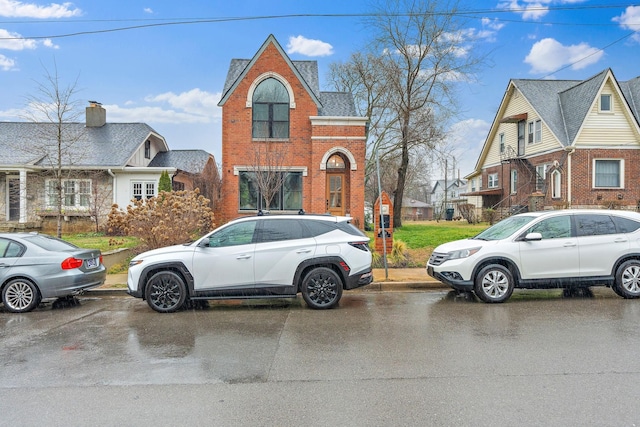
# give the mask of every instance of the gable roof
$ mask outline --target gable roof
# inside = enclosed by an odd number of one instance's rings
[[[168,150],[166,142],[155,130],[145,123],[107,123],[100,127],[86,127],[84,123],[64,123],[65,128],[69,135],[73,135],[74,140],[73,160],[64,166],[102,167],[125,167],[134,154],[147,139],[152,135],[162,142],[164,150]],[[52,155],[57,143],[54,138],[49,138],[48,135],[54,135],[58,124],[52,123],[14,122],[0,122],[0,166],[22,166],[26,165],[41,166],[47,166],[47,154]],[[33,141],[44,141],[51,140],[43,147],[34,147]]]
[[[150,163],[148,167],[173,167],[188,173],[195,174],[202,173],[210,159],[213,160],[213,155],[203,150],[193,149],[195,150],[173,150],[157,153]]]
[[[318,107],[318,116],[352,117],[357,115],[352,94],[344,92],[321,92],[319,88],[318,65],[317,61],[305,60],[291,60],[282,48],[273,35],[269,36],[252,59],[232,59],[229,68],[225,81],[219,106],[223,105],[269,44],[273,44],[280,53],[312,98]]]
[[[320,107],[317,65],[317,61],[296,61],[296,65],[293,63],[272,34],[270,34],[253,58],[249,60],[243,60],[233,59],[230,66],[225,83],[222,97],[218,104],[219,106],[223,105],[240,82],[271,43],[275,47],[310,95],[316,104]]]
[[[560,142],[565,147],[573,143],[584,121],[598,94],[608,78],[620,89],[630,108],[632,115],[638,120],[639,116],[638,105],[629,102],[629,99],[633,100],[640,96],[640,77],[628,82],[618,82],[610,69],[606,69],[601,72],[585,80],[537,80],[515,79],[511,82],[522,94]]]
[[[457,188],[466,186],[467,185],[467,181],[463,179],[458,178],[450,180],[447,180],[447,190],[451,189],[453,187],[457,187]],[[439,191],[444,191],[445,183],[445,179],[441,179],[436,181],[432,189],[431,193],[433,194],[438,188],[438,187],[443,188]]]
[[[625,107],[640,126],[640,76],[626,82],[619,82],[615,77],[611,69],[608,68],[585,80],[548,80],[512,79],[509,83],[493,122],[473,172],[465,177],[469,178],[478,174],[482,160],[486,155],[490,142],[494,136],[500,122],[508,118],[502,116],[507,106],[511,87],[516,88],[531,106],[563,147],[571,146],[578,135],[587,116],[603,86],[610,80],[620,95],[622,99],[626,101]]]

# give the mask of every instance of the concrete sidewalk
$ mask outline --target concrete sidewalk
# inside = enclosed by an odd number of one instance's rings
[[[428,276],[425,268],[406,268],[402,269],[394,268],[390,268],[386,271],[383,269],[373,269],[374,282],[367,286],[359,289],[366,290],[376,291],[395,290],[409,290],[434,289],[447,288],[442,283]],[[119,274],[108,274],[105,283],[101,286],[88,292],[93,292],[126,293],[127,273],[121,273]]]

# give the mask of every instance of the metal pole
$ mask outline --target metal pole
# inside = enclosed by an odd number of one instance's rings
[[[378,182],[379,198],[380,202],[379,207],[379,218],[380,224],[381,234],[383,241],[383,260],[385,272],[385,280],[389,279],[388,278],[388,271],[386,251],[386,236],[384,224],[384,220],[382,210],[382,197],[381,199],[382,191],[380,175],[380,171],[379,160],[377,146],[375,152],[376,156],[377,178]]]

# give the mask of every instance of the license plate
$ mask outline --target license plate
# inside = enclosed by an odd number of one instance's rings
[[[86,260],[86,264],[87,268],[94,268],[98,267],[98,259],[96,258],[92,259],[88,259]]]

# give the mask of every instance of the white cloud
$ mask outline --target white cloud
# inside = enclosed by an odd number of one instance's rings
[[[524,62],[531,65],[530,73],[548,73],[553,72],[565,66],[570,65],[573,70],[579,70],[597,62],[603,57],[604,52],[585,43],[566,46],[551,38],[545,38],[535,43],[526,57]]]
[[[20,34],[7,31],[8,30],[0,29],[0,49],[19,51],[27,49],[36,49],[39,44],[43,45],[43,46],[57,49],[59,47],[53,43],[50,39],[46,39],[39,42],[35,40],[23,38]]]
[[[636,32],[640,30],[640,6],[628,6],[623,14],[617,17],[612,18],[613,22],[618,22],[622,28],[627,30],[636,31],[632,36],[633,40],[640,43],[640,33]]]
[[[0,68],[4,71],[8,71],[14,69],[16,65],[15,61],[0,54]]]
[[[154,13],[152,9],[150,8],[144,8],[143,10],[145,13],[152,14]]]
[[[37,45],[36,41],[31,39],[24,39],[20,34],[7,31],[8,30],[0,29],[0,49],[12,50],[16,51],[28,49],[35,49]]]
[[[46,6],[42,6],[32,3],[26,3],[14,0],[0,0],[0,16],[11,17],[47,19],[52,18],[65,18],[83,15],[81,9],[74,8],[72,3],[66,2],[61,4],[53,3]]]
[[[308,39],[300,35],[296,37],[289,37],[289,41],[287,45],[287,54],[298,53],[307,56],[315,57],[318,56],[328,56],[333,54],[333,46],[325,42],[318,40]]]
[[[221,117],[221,109],[216,105],[221,97],[220,93],[210,93],[197,88],[178,94],[171,92],[146,97],[145,102],[152,104],[162,104],[137,106],[134,101],[126,101],[123,108],[117,105],[105,105],[109,122],[135,122],[175,124],[194,123],[210,123]]]
[[[509,10],[521,14],[523,20],[539,20],[549,12],[548,4],[552,1],[530,1],[526,0],[521,4],[516,0],[511,0],[511,1],[499,3],[497,7]]]
[[[169,92],[145,98],[147,102],[167,103],[172,107],[184,111],[185,113],[207,117],[212,115],[214,110],[218,109],[217,104],[221,97],[221,93],[210,93],[196,88],[187,92],[183,92],[179,94]]]

